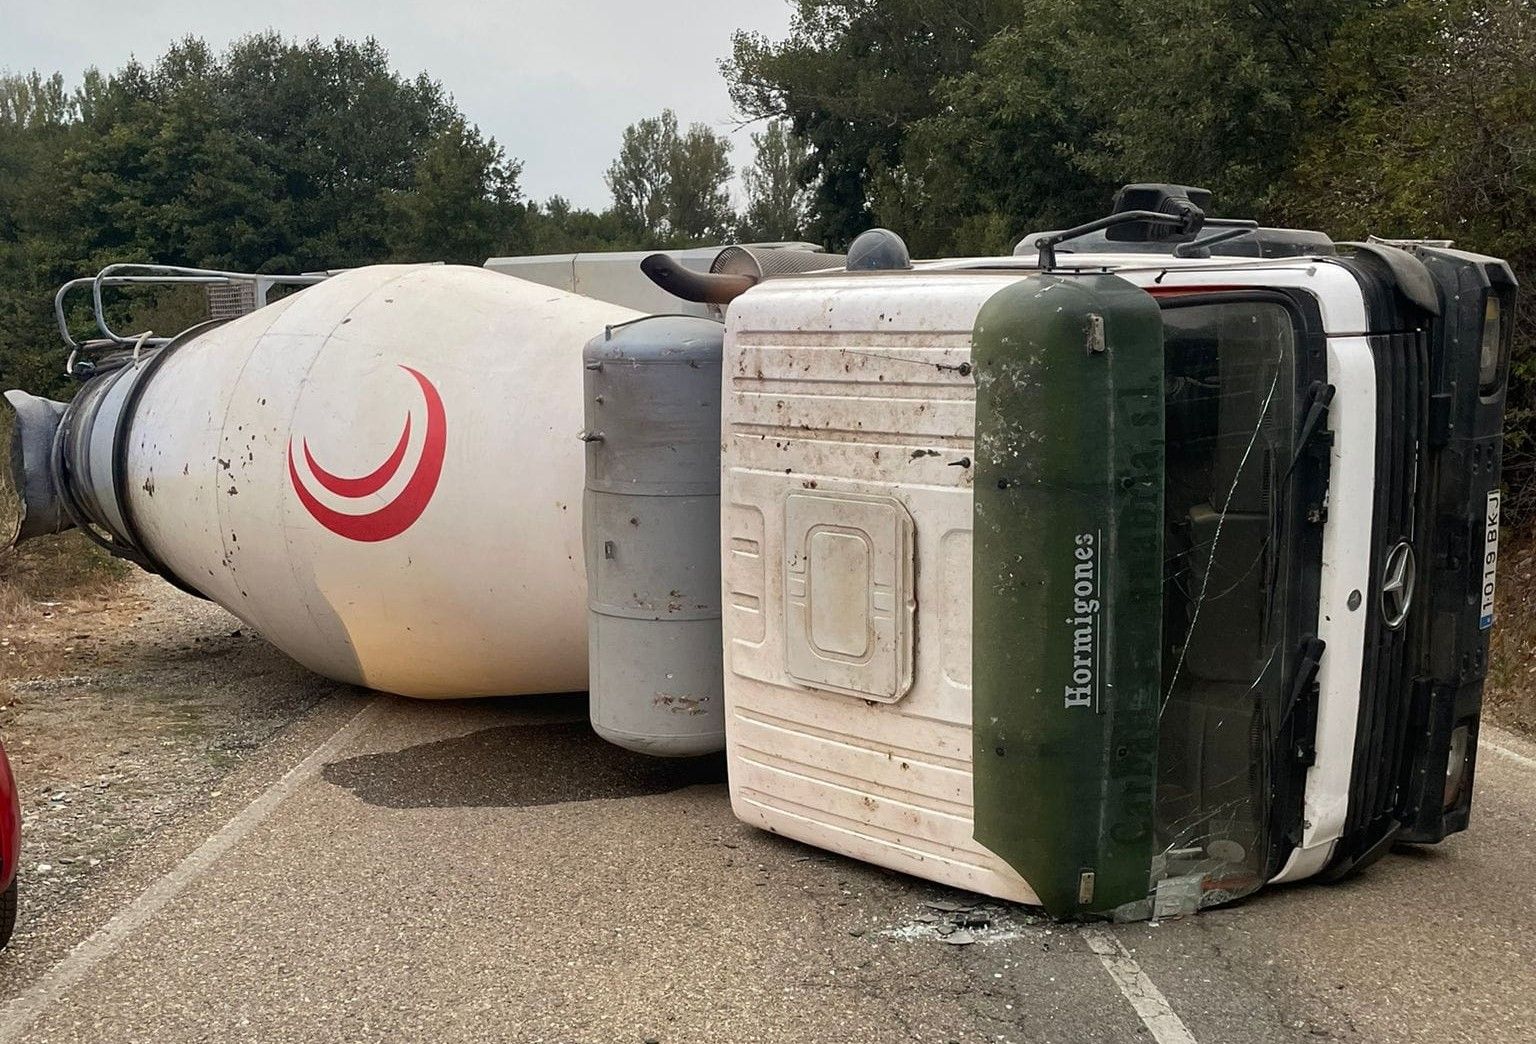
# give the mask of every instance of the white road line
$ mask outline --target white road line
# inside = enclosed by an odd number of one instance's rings
[[[1480,738],[1478,742],[1481,747],[1497,753],[1508,759],[1531,769],[1536,769],[1536,759],[1507,748],[1488,740]]]
[[[1103,928],[1083,927],[1080,934],[1133,1008],[1157,1044],[1196,1044],[1195,1039],[1160,991],[1143,971],[1137,962],[1113,934]]]
[[[11,1001],[0,1014],[0,1044],[10,1044],[18,1039],[41,1013],[79,982],[99,963],[117,952],[127,940],[272,813],[279,804],[313,776],[380,713],[387,700],[375,697],[327,740],[107,922],[60,959],[34,985]]]

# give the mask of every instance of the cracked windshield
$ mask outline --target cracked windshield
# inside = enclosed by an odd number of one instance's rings
[[[1167,474],[1165,505],[1164,623],[1165,647],[1157,803],[1160,868],[1170,877],[1198,875],[1208,902],[1253,890],[1262,883],[1266,865],[1266,779],[1272,770],[1270,724],[1283,697],[1290,665],[1287,609],[1299,564],[1291,560],[1288,485],[1296,413],[1294,332],[1291,312],[1281,304],[1236,301],[1165,307]]]

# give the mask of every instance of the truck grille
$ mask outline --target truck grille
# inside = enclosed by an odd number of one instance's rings
[[[1355,864],[1396,834],[1408,766],[1409,728],[1413,703],[1413,655],[1410,624],[1400,619],[1395,627],[1383,599],[1387,563],[1395,548],[1406,541],[1420,564],[1428,550],[1419,546],[1416,505],[1421,485],[1422,450],[1425,440],[1428,345],[1422,332],[1371,337],[1378,391],[1376,480],[1370,589],[1366,594],[1367,621],[1365,655],[1350,802],[1341,858],[1345,867]]]

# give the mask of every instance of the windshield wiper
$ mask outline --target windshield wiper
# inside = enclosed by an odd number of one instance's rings
[[[1292,755],[1296,763],[1302,766],[1309,766],[1315,762],[1315,732],[1318,691],[1317,675],[1326,646],[1324,641],[1312,635],[1308,635],[1300,642],[1292,684],[1278,720],[1279,732],[1283,732],[1287,724],[1298,711],[1306,710],[1305,717],[1298,721],[1298,726],[1293,735]]]
[[[1287,482],[1314,439],[1322,429],[1322,425],[1328,414],[1330,405],[1336,393],[1335,386],[1314,380],[1308,391],[1309,405],[1298,436],[1294,455],[1281,483]]]

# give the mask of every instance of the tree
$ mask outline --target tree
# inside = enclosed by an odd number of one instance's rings
[[[968,0],[938,7],[918,0],[797,0],[797,13],[783,42],[739,33],[725,71],[743,117],[784,117],[810,142],[817,183],[813,232],[837,244],[873,223],[897,224],[919,250],[1000,249],[1028,228],[1057,223],[1127,179],[1185,180],[1214,189],[1225,206],[1243,210],[1266,205],[1305,131],[1301,114],[1337,31],[1360,13],[1406,0],[1295,0],[1173,0],[1161,5],[1126,4],[1121,0]]]
[[[61,77],[33,74],[0,76],[0,388],[21,387],[48,389],[58,384],[63,361],[52,326],[52,294],[63,246],[40,232],[40,216],[56,204],[60,188],[57,167],[61,158],[78,138],[77,111]]]
[[[636,236],[616,210],[611,208],[600,212],[575,207],[564,197],[555,195],[542,204],[530,203],[526,211],[527,231],[530,253],[540,254],[611,250],[634,250],[646,247],[646,240]]]
[[[1517,307],[1504,439],[1505,518],[1536,519],[1536,294],[1530,289],[1536,262],[1536,132],[1536,10],[1522,0],[1409,0],[1364,13],[1336,37],[1307,122],[1308,134],[1275,194],[1279,210],[1290,220],[1325,228],[1338,238],[1441,236],[1453,239],[1458,247],[1505,258],[1523,283]]]
[[[61,173],[67,190],[55,220],[80,258],[139,256],[211,267],[281,272],[399,260],[475,261],[513,246],[522,214],[516,181],[519,167],[466,122],[438,83],[425,76],[406,79],[393,72],[387,54],[374,40],[294,43],[270,32],[240,39],[219,56],[197,39],[182,40],[149,68],[133,62],[108,78],[91,102],[81,144],[66,157]]]
[[[734,171],[728,157],[732,146],[727,140],[703,124],[694,123],[678,140],[668,159],[667,222],[671,237],[691,244],[731,238],[735,222],[728,185]]]
[[[73,116],[74,107],[61,74],[55,73],[45,78],[37,70],[26,74],[7,74],[0,77],[0,125],[18,129],[33,129],[41,127],[61,127]]]
[[[478,263],[490,254],[518,252],[526,246],[528,212],[517,189],[520,166],[468,122],[439,83],[425,75],[401,77],[376,41],[292,41],[268,32],[239,39],[219,54],[197,39],[181,40],[150,65],[131,62],[109,75],[92,70],[72,94],[57,75],[0,78],[0,384],[45,390],[61,361],[51,314],[52,291],[65,280],[114,261],[153,261],[252,271],[301,271],[400,260],[441,260]]]
[[[1171,181],[1210,187],[1224,213],[1271,213],[1278,184],[1290,167],[1308,127],[1308,104],[1331,56],[1332,40],[1361,13],[1378,6],[1365,0],[1303,0],[1283,5],[1237,0],[1171,0],[1154,8],[1104,0],[1020,0],[1010,23],[977,50],[970,69],[937,85],[935,111],[912,124],[898,159],[874,174],[871,192],[878,218],[910,220],[919,249],[1007,250],[1028,230],[1056,227],[1095,215],[1117,185],[1136,180]]]
[[[51,155],[60,151],[75,109],[61,75],[55,74],[46,78],[34,72],[24,75],[12,74],[0,75],[0,243],[15,242],[20,235],[29,201],[24,197],[43,175],[43,167]]]
[[[803,180],[812,168],[810,149],[804,140],[795,135],[784,121],[776,120],[769,123],[764,131],[752,135],[755,152],[754,163],[742,171],[748,206],[743,216],[741,238],[763,240],[796,240],[804,235],[813,190],[807,187]]]
[[[619,217],[644,238],[658,240],[665,234],[670,174],[670,159],[677,147],[678,133],[675,113],[667,108],[660,116],[641,120],[624,129],[619,155],[609,167],[605,180],[613,196],[614,207]]]
[[[649,246],[692,244],[729,236],[734,223],[728,186],[733,171],[729,161],[730,143],[704,124],[696,123],[680,133],[675,113],[667,108],[660,116],[639,121],[625,129],[619,154],[604,177],[614,198],[614,210],[637,238]]]
[[[501,147],[459,117],[433,137],[415,165],[411,189],[394,196],[396,219],[390,224],[390,254],[403,258],[424,258],[479,265],[491,254],[507,250],[510,244],[524,241],[525,212],[518,204],[517,178],[522,165],[507,160]]]
[[[908,126],[939,110],[934,91],[939,84],[968,70],[975,51],[1004,25],[1017,0],[955,0],[941,5],[922,0],[797,0],[788,38],[774,43],[760,34],[740,32],[734,37],[732,56],[722,64],[736,109],[747,119],[782,118],[810,145],[814,187],[810,234],[832,247],[843,246],[873,223],[867,190],[871,170],[899,165]]]

